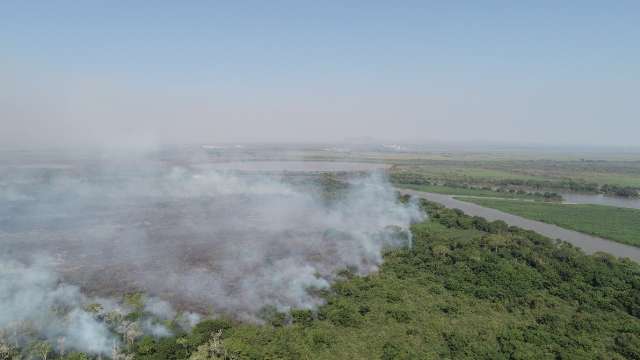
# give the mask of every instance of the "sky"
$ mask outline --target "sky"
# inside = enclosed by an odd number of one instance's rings
[[[140,143],[291,142],[322,142],[364,137],[389,141],[490,142],[551,145],[636,146],[640,132],[640,1],[629,1],[215,1],[4,1],[0,2],[0,144],[7,146],[127,145]]]

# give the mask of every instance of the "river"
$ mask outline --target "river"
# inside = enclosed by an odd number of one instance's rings
[[[614,196],[606,196],[602,194],[587,194],[565,193],[560,194],[563,198],[563,203],[570,204],[593,204],[627,208],[640,209],[640,198],[626,198]]]
[[[439,203],[450,208],[457,208],[472,216],[480,216],[492,221],[497,220],[501,220],[510,225],[534,231],[553,239],[559,239],[570,243],[580,248],[587,253],[591,254],[599,251],[606,252],[619,257],[626,257],[638,262],[640,262],[640,248],[585,234],[575,231],[569,230],[553,225],[537,221],[526,219],[522,217],[506,213],[501,211],[454,199],[452,195],[447,195],[424,192],[406,189],[398,189],[401,193],[424,198],[431,201]]]

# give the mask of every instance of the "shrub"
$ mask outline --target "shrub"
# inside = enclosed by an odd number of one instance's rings
[[[294,324],[298,324],[305,327],[308,327],[312,325],[314,320],[313,312],[310,310],[293,310],[291,311],[291,315]]]
[[[258,316],[269,324],[275,327],[280,327],[285,325],[287,321],[287,316],[285,313],[278,311],[275,306],[265,306],[259,312]]]
[[[360,320],[359,318],[360,316],[351,304],[342,303],[331,306],[327,313],[328,319],[334,324],[340,326],[346,327],[350,327],[357,326]]]
[[[227,331],[232,327],[231,323],[225,319],[207,319],[209,320],[204,320],[195,325],[189,338],[191,344],[196,346],[201,345],[208,341],[217,331],[222,330],[223,334]]]
[[[402,323],[406,323],[410,321],[410,316],[408,312],[402,309],[391,309],[386,311],[386,314],[398,322]]]
[[[318,349],[328,348],[332,346],[333,340],[334,342],[332,335],[327,332],[322,330],[314,329],[310,334],[311,342],[313,348]]]

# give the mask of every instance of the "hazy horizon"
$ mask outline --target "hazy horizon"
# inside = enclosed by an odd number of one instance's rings
[[[158,360],[243,359],[618,358],[640,356],[640,209],[640,45],[640,1],[399,1],[70,1],[4,1],[0,10],[0,359]]]
[[[556,146],[637,147],[640,122],[636,100],[640,75],[640,50],[636,45],[640,30],[634,16],[640,8],[636,2],[602,5],[585,1],[575,6],[546,2],[507,4],[427,4],[415,1],[397,5],[370,2],[303,4],[297,2],[228,4],[192,3],[188,5],[167,3],[139,4],[54,2],[40,4],[9,1],[0,5],[0,41],[3,45],[3,65],[0,75],[1,147],[127,146],[139,143],[160,144],[258,142],[340,142],[350,138],[371,138],[386,141],[424,143],[469,143]]]

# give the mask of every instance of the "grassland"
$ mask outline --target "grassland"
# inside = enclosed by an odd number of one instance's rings
[[[544,178],[540,176],[535,176],[513,172],[507,169],[498,169],[489,167],[485,162],[466,162],[462,163],[454,161],[432,161],[425,161],[424,164],[405,164],[397,165],[394,170],[399,171],[413,172],[418,174],[437,179],[458,181],[467,180],[500,180],[505,179],[532,180],[543,180]]]
[[[581,205],[518,201],[508,200],[460,197],[459,199],[517,215],[527,218],[557,225],[566,228],[598,236],[630,245],[640,246],[640,210],[598,205]]]
[[[394,170],[417,173],[431,178],[456,181],[479,182],[486,182],[506,180],[563,181],[572,180],[577,182],[592,183],[600,185],[608,184],[622,186],[640,187],[640,163],[636,161],[611,161],[593,162],[546,160],[514,161],[510,160],[502,161],[449,161],[425,160],[420,163],[398,163]]]

